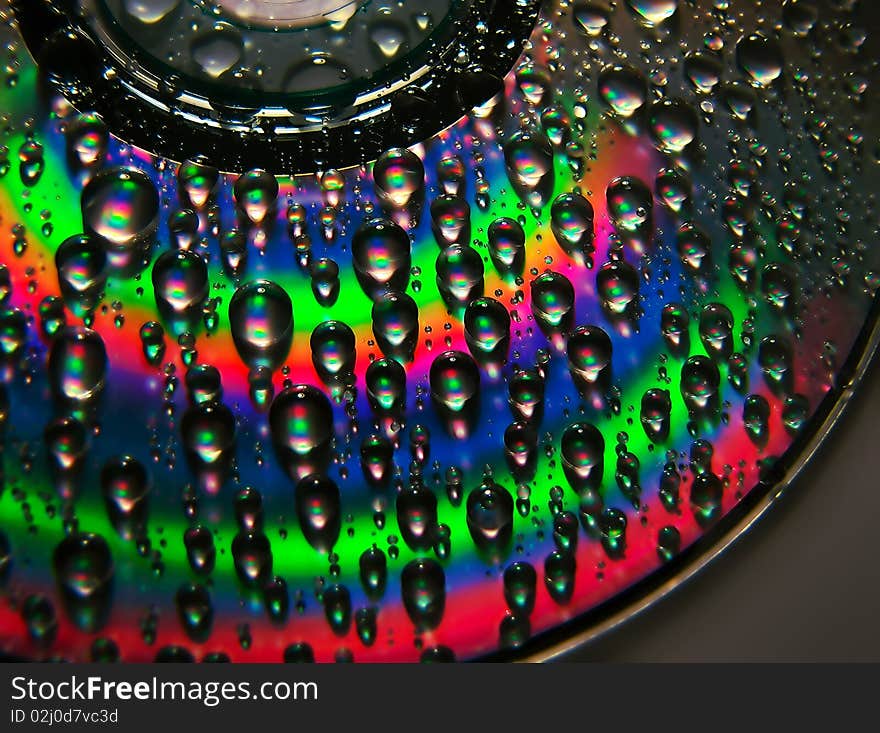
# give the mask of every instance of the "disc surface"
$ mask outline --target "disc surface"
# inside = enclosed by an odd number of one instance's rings
[[[767,507],[831,427],[876,345],[878,148],[870,12],[852,2],[800,0],[759,5],[735,0],[506,3],[440,2],[411,7],[377,3],[45,0],[2,5],[6,66],[0,92],[0,216],[6,241],[0,253],[0,436],[4,444],[0,504],[0,650],[11,656],[78,660],[397,661],[538,657],[590,636],[644,605],[699,566]]]

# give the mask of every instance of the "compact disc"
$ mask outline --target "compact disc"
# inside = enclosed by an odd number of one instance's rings
[[[667,591],[748,526],[802,467],[855,388],[876,343],[878,252],[876,56],[869,9],[853,0],[429,0],[413,3],[252,0],[3,0],[0,165],[0,426],[0,648],[8,657],[84,661],[433,661],[540,658],[597,634]]]

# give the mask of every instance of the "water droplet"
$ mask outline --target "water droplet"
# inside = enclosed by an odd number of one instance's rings
[[[233,540],[231,548],[233,561],[237,577],[242,584],[248,587],[260,587],[271,577],[273,560],[269,539],[263,534],[258,532],[253,533],[239,532]]]
[[[690,492],[690,504],[696,520],[701,527],[706,528],[714,522],[720,514],[723,491],[722,481],[714,474],[708,471],[695,475]]]
[[[520,420],[537,424],[541,422],[543,415],[545,384],[544,378],[534,370],[520,370],[510,379],[508,387],[509,403],[514,418]]]
[[[430,209],[433,233],[438,244],[443,247],[456,243],[466,245],[470,243],[471,233],[470,207],[466,201],[456,196],[442,194],[431,202]]]
[[[340,292],[341,286],[339,278],[339,266],[334,260],[327,258],[321,258],[311,263],[310,270],[312,292],[318,304],[324,307],[330,307],[336,303]]]
[[[153,366],[157,366],[162,363],[166,349],[164,328],[157,322],[151,321],[143,324],[139,332],[143,353],[147,363]]]
[[[172,246],[180,250],[191,250],[196,243],[198,235],[199,223],[199,219],[197,213],[190,209],[181,209],[172,212],[169,216],[168,228]]]
[[[310,345],[312,362],[316,371],[323,381],[328,384],[339,383],[346,383],[353,378],[356,359],[356,339],[354,333],[348,325],[340,321],[329,320],[321,323],[315,328],[310,337]]]
[[[513,500],[509,492],[502,486],[490,480],[485,481],[468,495],[466,508],[467,524],[473,541],[477,548],[483,551],[504,552],[511,540],[513,528]]]
[[[694,223],[688,222],[680,227],[677,236],[677,250],[682,264],[691,272],[701,274],[711,272],[712,267],[711,248],[711,242],[707,234]]]
[[[312,474],[301,479],[295,488],[295,500],[297,516],[303,536],[312,547],[322,553],[330,552],[338,539],[341,527],[340,491],[333,479],[317,474]]]
[[[509,180],[519,196],[528,206],[534,209],[542,208],[552,194],[554,165],[553,150],[548,138],[541,133],[534,131],[518,131],[503,146],[506,166]]]
[[[38,142],[34,140],[26,140],[19,149],[19,167],[20,179],[23,185],[31,187],[37,184],[41,177],[45,168],[44,150],[42,145]]]
[[[646,184],[637,178],[627,176],[613,179],[609,184],[606,190],[606,197],[609,217],[613,225],[621,232],[638,232],[652,227],[653,198],[650,190]]]
[[[391,292],[384,295],[374,301],[371,313],[372,317],[372,329],[377,344],[385,357],[396,359],[403,362],[409,362],[414,358],[419,332],[419,311],[415,300],[407,294]]]
[[[401,597],[407,614],[419,632],[436,628],[442,620],[446,602],[446,578],[442,567],[436,561],[425,558],[419,558],[408,563],[401,572]]]
[[[330,461],[330,448],[334,435],[332,407],[328,398],[320,391],[312,386],[298,385],[284,390],[276,396],[270,409],[269,422],[273,443],[280,462],[291,477],[297,480],[309,474],[324,471]]]
[[[178,590],[175,596],[175,603],[179,621],[187,636],[192,640],[198,643],[205,642],[210,635],[213,626],[214,608],[208,591],[203,585],[194,583],[185,583]]]
[[[757,87],[768,87],[781,76],[784,66],[784,62],[781,50],[777,42],[760,34],[753,34],[744,37],[737,42],[736,49],[736,60],[740,68],[747,76],[750,83]]]
[[[658,533],[657,546],[657,553],[662,562],[667,562],[674,558],[680,551],[681,539],[680,532],[673,526],[669,525],[661,528]]]
[[[790,393],[792,390],[794,376],[793,371],[793,355],[791,345],[783,338],[776,335],[769,335],[760,341],[758,355],[758,361],[766,382],[771,391]]]
[[[314,653],[311,646],[305,642],[297,642],[286,647],[283,656],[284,663],[315,663]]]
[[[458,156],[450,154],[446,154],[438,161],[437,168],[437,176],[438,182],[444,193],[450,196],[461,196],[464,192],[466,169],[464,163]]]
[[[31,594],[25,598],[22,604],[21,613],[31,639],[44,644],[50,644],[56,636],[58,625],[55,609],[51,602],[46,596],[38,594]]]
[[[649,113],[649,129],[656,146],[660,151],[675,154],[681,153],[696,140],[699,126],[699,120],[695,111],[687,102],[676,99],[665,99],[652,104]]]
[[[89,403],[100,395],[104,388],[107,374],[108,360],[103,340],[97,333],[87,328],[71,327],[61,332],[53,343],[49,354],[48,367],[50,382],[53,392],[57,398],[79,404]]]
[[[537,322],[545,328],[555,331],[563,331],[568,330],[574,315],[574,306],[575,296],[573,284],[563,274],[547,270],[531,282],[531,302],[532,312]]]
[[[595,383],[606,368],[611,364],[612,352],[612,343],[607,333],[601,327],[588,325],[578,327],[569,337],[567,344],[568,363],[573,375],[590,384]]]
[[[386,486],[392,477],[393,467],[394,447],[390,440],[380,435],[373,434],[367,437],[361,445],[360,454],[361,467],[365,479],[370,486],[379,487]]]
[[[99,535],[80,533],[67,536],[55,548],[53,554],[53,566],[62,604],[70,620],[83,631],[93,632],[103,627],[107,620],[112,600],[114,567],[108,543]]]
[[[237,30],[227,25],[218,23],[210,30],[192,39],[189,50],[191,57],[199,69],[206,75],[212,79],[218,79],[228,72],[240,62],[244,53],[243,39]]]
[[[669,209],[675,213],[679,213],[690,205],[692,194],[692,183],[687,174],[679,168],[662,168],[656,177],[655,190],[658,199]]]
[[[537,466],[538,435],[530,423],[515,421],[508,426],[504,434],[504,449],[508,467],[515,480],[521,484],[534,478]]]
[[[509,565],[505,570],[503,576],[504,596],[508,606],[512,613],[528,616],[532,613],[535,603],[537,579],[537,574],[533,566],[526,562],[517,561]]]
[[[275,176],[261,169],[253,169],[242,174],[235,182],[233,191],[236,205],[251,223],[261,225],[273,214],[279,190],[279,184]]]
[[[784,0],[782,12],[782,17],[786,25],[795,35],[803,37],[808,35],[813,29],[819,17],[818,9],[812,0]]]
[[[546,559],[544,566],[544,575],[545,585],[550,596],[557,604],[566,604],[573,596],[576,571],[576,560],[572,553],[557,551],[552,552]]]
[[[190,567],[194,572],[200,575],[208,575],[214,570],[216,553],[212,532],[206,527],[200,525],[186,530],[184,534],[184,543]]]
[[[352,260],[356,276],[364,292],[373,299],[388,291],[403,292],[409,283],[411,264],[411,246],[409,236],[402,228],[390,220],[378,218],[366,221],[354,234],[352,240]]]
[[[465,309],[464,318],[465,339],[468,347],[477,362],[485,366],[491,363],[494,367],[494,374],[507,361],[510,339],[511,318],[506,308],[498,301],[492,298],[484,297],[472,300]]]
[[[720,377],[718,368],[714,362],[706,356],[696,355],[688,358],[682,369],[680,387],[682,397],[689,412],[692,416],[712,412],[716,409]]]
[[[106,158],[109,140],[109,133],[106,126],[99,116],[92,111],[74,116],[67,124],[65,132],[65,138],[68,162],[74,169],[81,168],[92,168],[100,166]]]
[[[231,411],[223,403],[203,402],[187,409],[181,421],[181,432],[183,443],[190,466],[198,478],[201,488],[209,494],[216,494],[228,476],[234,451],[236,431],[235,419]]]
[[[670,420],[672,405],[669,391],[664,389],[650,388],[642,396],[640,412],[640,421],[647,436],[653,443],[662,443],[667,439],[670,429]]]
[[[478,414],[480,379],[479,369],[471,356],[460,351],[447,351],[435,358],[431,365],[429,378],[432,399],[451,436],[461,439],[465,438],[470,434],[474,421]]]
[[[241,286],[235,292],[229,304],[229,321],[234,344],[242,360],[249,366],[266,366],[274,370],[287,358],[293,338],[293,309],[290,297],[282,287],[267,280],[257,280]]]
[[[730,357],[733,347],[733,340],[732,336],[734,319],[730,309],[719,303],[710,303],[703,307],[700,315],[699,332],[702,343],[707,352],[712,358],[725,360]]]
[[[366,370],[365,379],[367,394],[372,408],[378,412],[398,414],[403,414],[406,395],[406,372],[403,366],[395,360],[387,359],[380,359],[371,363]]]
[[[622,557],[626,548],[626,533],[627,521],[626,514],[615,508],[606,508],[601,513],[598,524],[601,542],[608,556],[613,559]]]
[[[130,456],[119,456],[107,460],[102,468],[100,478],[101,491],[109,520],[119,534],[126,540],[138,538],[146,528],[151,484],[149,474],[141,462]]]
[[[497,271],[502,274],[510,273],[519,274],[523,271],[525,256],[525,234],[523,228],[516,220],[507,217],[494,220],[490,225],[487,232],[487,238],[490,256]]]
[[[345,636],[350,628],[352,611],[350,594],[346,586],[335,584],[323,590],[323,603],[325,616],[332,631],[338,636]]]
[[[434,543],[437,524],[437,500],[433,492],[423,486],[416,484],[408,488],[404,488],[398,495],[396,501],[396,509],[398,526],[402,537],[407,546],[414,550],[423,550],[430,549]]]
[[[604,457],[605,443],[601,432],[594,426],[588,423],[575,423],[566,428],[561,439],[561,455],[563,471],[572,489],[579,494],[591,489],[598,489],[601,485],[604,468]]]
[[[684,67],[686,75],[696,91],[703,94],[711,94],[721,80],[723,67],[719,58],[714,54],[698,51],[689,53],[686,57]]]
[[[372,172],[376,193],[382,203],[393,209],[400,209],[415,203],[423,196],[425,183],[425,170],[421,159],[412,151],[402,148],[393,148],[383,153],[376,161]]]
[[[594,229],[594,210],[592,205],[586,198],[576,193],[564,193],[556,197],[551,207],[550,224],[554,236],[564,251],[575,256],[579,255],[586,258],[590,257],[593,251]]]
[[[615,260],[606,263],[600,268],[597,274],[597,290],[602,306],[611,314],[618,315],[633,311],[638,302],[639,288],[639,276],[635,269],[625,261]]]
[[[359,572],[362,586],[367,596],[375,601],[379,600],[384,593],[387,581],[387,561],[385,553],[374,545],[362,553],[359,559]]]
[[[81,205],[84,230],[112,250],[132,251],[145,249],[151,242],[157,227],[159,211],[159,196],[156,188],[148,176],[140,170],[122,167],[114,167],[99,171],[82,190]]]
[[[204,155],[197,155],[182,162],[179,166],[177,172],[178,192],[183,206],[189,206],[198,211],[202,210],[212,199],[219,177],[219,172]]]
[[[760,395],[752,394],[747,397],[743,405],[742,419],[746,432],[751,441],[761,448],[766,442],[769,435],[769,421],[771,408],[767,399]]]
[[[201,256],[193,251],[181,250],[168,250],[158,257],[153,266],[152,273],[152,281],[157,307],[160,313],[170,324],[174,333],[178,336],[185,331],[190,330],[197,324],[202,314],[202,306],[208,296],[208,276],[207,267]]]
[[[276,576],[267,582],[263,589],[263,602],[270,620],[274,625],[283,625],[287,619],[289,612],[289,596],[287,584],[285,580],[278,576]]]
[[[611,10],[604,0],[584,2],[574,2],[572,10],[577,29],[581,31],[590,37],[594,37],[598,36],[605,30],[608,25],[610,20]]]
[[[678,10],[678,0],[626,0],[627,5],[641,22],[650,27],[658,25],[670,18]]]
[[[630,118],[647,103],[647,83],[641,72],[631,67],[625,66],[614,66],[605,69],[599,74],[598,83],[598,90],[600,98],[613,112],[623,118]]]
[[[461,305],[483,294],[484,282],[484,266],[482,258],[476,250],[469,246],[455,245],[449,246],[440,252],[436,261],[436,280],[438,288],[446,300],[452,305]]]

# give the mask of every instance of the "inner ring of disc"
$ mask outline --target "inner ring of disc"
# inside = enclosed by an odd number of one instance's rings
[[[363,0],[216,0],[217,6],[231,18],[250,25],[263,25],[281,28],[302,28],[329,23],[343,23],[351,17],[363,3]]]

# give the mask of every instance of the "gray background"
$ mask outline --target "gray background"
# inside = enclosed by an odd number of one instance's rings
[[[565,661],[880,661],[880,569],[877,538],[880,515],[880,380],[880,365],[876,358],[837,426],[791,488],[745,535],[692,579],[649,608],[598,639],[563,657]]]

